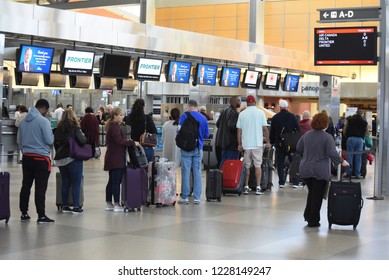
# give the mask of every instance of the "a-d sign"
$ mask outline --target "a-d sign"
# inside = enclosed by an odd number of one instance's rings
[[[352,8],[330,9],[317,9],[320,13],[320,20],[317,22],[340,22],[363,21],[371,21],[380,20],[380,15],[381,7],[364,7],[362,8]]]

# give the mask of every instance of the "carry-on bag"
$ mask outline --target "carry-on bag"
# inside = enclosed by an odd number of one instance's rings
[[[221,202],[222,193],[223,187],[223,173],[221,170],[217,169],[209,169],[210,167],[210,156],[212,145],[211,147],[211,142],[208,142],[208,146],[207,144],[208,149],[206,149],[208,154],[208,163],[206,173],[206,201],[209,202],[213,200],[215,200],[219,202]]]
[[[60,172],[56,172],[56,203],[57,209],[58,211],[62,210],[63,205],[62,192],[62,181]],[[81,208],[83,207],[84,199],[84,176],[82,176],[81,184],[80,189],[80,196],[79,207]],[[67,206],[73,206],[73,200],[72,189],[73,191],[72,185],[69,190],[69,194],[68,201],[69,205]]]
[[[222,166],[223,178],[223,194],[225,194],[229,193],[241,195],[242,191],[245,181],[245,169],[243,165],[243,162],[239,160],[225,160]]]
[[[264,149],[263,154],[261,168],[261,177],[260,186],[262,191],[271,191],[272,186],[273,186],[272,180],[273,174],[273,149],[271,148],[269,149]],[[248,185],[251,189],[255,191],[257,186],[254,166],[251,166],[250,171],[250,173]]]
[[[361,209],[363,208],[363,200],[361,192],[361,186],[360,182],[352,182],[350,176],[350,181],[331,181],[329,189],[328,197],[328,201],[327,214],[329,225],[329,229],[331,229],[332,224],[343,225],[352,225],[354,230],[355,230],[359,222],[361,213]]]
[[[10,176],[9,172],[0,172],[0,220],[5,220],[6,225],[7,224],[9,220],[10,216]]]
[[[149,164],[148,170],[149,186],[150,188],[148,198],[148,205],[155,205],[159,206],[172,205],[174,206],[176,202],[176,166],[175,162],[170,161],[154,161]]]
[[[128,148],[128,152],[130,163],[129,165],[134,168],[139,167],[147,168],[148,164],[146,154],[143,147],[139,145],[140,146],[137,145],[133,146],[129,146]]]
[[[122,184],[122,194],[121,196],[122,204],[124,207],[124,211],[127,212],[130,210],[141,210],[141,206],[147,201],[147,195],[148,191],[147,189],[148,185],[147,180],[147,174],[145,168],[134,168],[127,166],[124,174]]]

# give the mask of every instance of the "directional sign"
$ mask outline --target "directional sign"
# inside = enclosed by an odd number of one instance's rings
[[[367,8],[352,8],[330,9],[317,9],[320,13],[320,19],[318,22],[343,22],[364,21],[376,21],[380,20],[380,15],[381,7],[369,7]]]

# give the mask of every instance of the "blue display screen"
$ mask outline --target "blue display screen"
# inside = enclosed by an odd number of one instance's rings
[[[167,70],[168,75],[166,80],[169,82],[178,83],[187,83],[189,82],[191,66],[191,64],[192,63],[188,62],[170,61],[168,65],[168,72]]]
[[[221,77],[219,82],[220,84],[220,86],[229,87],[238,87],[240,82],[240,79],[241,69],[237,68],[223,67]]]
[[[211,65],[202,64],[198,64],[197,67],[197,74],[196,76],[197,84],[210,85],[214,86],[216,82],[217,66]]]
[[[297,92],[298,90],[299,81],[299,77],[298,75],[294,75],[288,74],[285,76],[283,88],[284,91]]]
[[[20,45],[20,54],[18,63],[16,66],[19,72],[25,72],[38,73],[49,74],[51,69],[52,61],[54,52],[54,48],[40,47],[41,46]]]

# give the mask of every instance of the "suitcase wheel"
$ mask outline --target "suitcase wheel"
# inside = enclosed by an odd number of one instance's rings
[[[141,207],[139,208],[138,208],[135,210],[140,212],[141,211]]]
[[[208,202],[212,201],[208,198],[205,200]]]
[[[175,206],[176,202],[175,200],[172,204],[172,206]]]
[[[126,206],[124,209],[125,214],[126,213],[130,211],[129,210]]]
[[[332,225],[333,224],[329,223],[329,229],[331,229]]]
[[[223,192],[223,196],[227,195],[225,194],[227,193]]]
[[[353,225],[353,230],[356,230],[357,226],[358,225]]]
[[[8,224],[9,219],[8,217],[5,221],[6,224]]]
[[[238,192],[238,196],[241,196],[242,192]]]
[[[217,201],[220,202],[221,202],[221,198],[218,198]]]
[[[62,210],[62,206],[61,205],[57,205],[57,211],[61,211]]]

